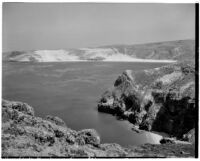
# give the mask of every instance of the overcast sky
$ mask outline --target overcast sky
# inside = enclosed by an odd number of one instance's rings
[[[21,50],[54,49],[79,48],[82,47],[90,47],[115,44],[131,44],[153,42],[175,40],[195,38],[195,4],[107,4],[100,4],[90,3],[86,4],[76,3],[10,3],[3,3],[3,51]]]

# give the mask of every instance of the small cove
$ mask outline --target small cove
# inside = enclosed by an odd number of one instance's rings
[[[27,63],[7,62],[3,62],[3,78],[2,97],[9,100],[25,102],[34,107],[36,116],[44,117],[47,115],[57,116],[61,118],[66,122],[67,126],[73,129],[78,130],[89,128],[95,128],[101,137],[101,143],[117,143],[121,145],[138,145],[146,143],[157,143],[161,136],[160,135],[147,132],[137,133],[132,130],[132,125],[127,121],[120,121],[111,115],[103,113],[99,113],[97,110],[97,103],[102,93],[112,86],[117,77],[126,69],[137,70],[149,69],[162,66],[165,63],[154,63],[120,62],[74,62],[52,63]]]

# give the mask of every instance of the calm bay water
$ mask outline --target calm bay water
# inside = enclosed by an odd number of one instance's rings
[[[2,97],[9,100],[25,102],[35,108],[35,115],[43,117],[47,115],[51,115],[60,117],[66,122],[67,126],[73,129],[78,130],[89,128],[95,128],[101,137],[101,142],[106,143],[118,143],[122,145],[136,145],[146,143],[156,143],[155,139],[147,132],[139,134],[131,130],[132,125],[127,121],[122,121],[116,120],[116,118],[109,114],[99,113],[97,110],[97,102],[103,92],[107,89],[113,86],[113,83],[120,74],[126,69],[137,70],[149,69],[165,65],[162,63],[146,63],[108,62],[74,62],[52,63],[34,63],[36,64],[29,63],[3,62]]]

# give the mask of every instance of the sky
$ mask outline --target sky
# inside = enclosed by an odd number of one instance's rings
[[[3,51],[26,50],[57,49],[92,47],[117,44],[136,44],[152,42],[169,41],[187,39],[194,39],[195,35],[195,4],[146,4],[126,3],[122,4],[112,3],[10,3],[3,3]]]

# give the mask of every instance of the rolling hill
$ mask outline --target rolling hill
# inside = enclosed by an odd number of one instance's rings
[[[154,43],[143,44],[131,45],[120,45],[104,46],[93,48],[65,49],[67,50],[45,50],[23,51],[17,51],[7,52],[3,53],[3,61],[31,62],[53,62],[76,61],[119,61],[142,62],[171,62],[187,60],[194,60],[195,54],[195,40],[180,40],[178,41],[173,41]]]

